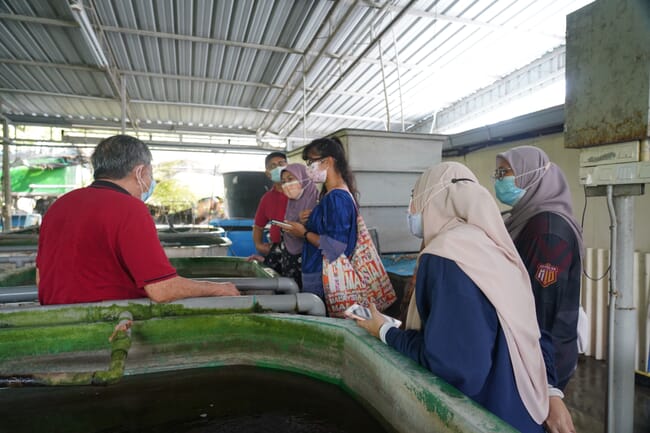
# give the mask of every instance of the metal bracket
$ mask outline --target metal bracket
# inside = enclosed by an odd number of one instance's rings
[[[643,195],[645,188],[645,184],[620,184],[616,185],[613,185],[613,190],[612,192],[614,197],[623,196],[632,196]],[[607,185],[601,185],[597,186],[585,186],[585,196],[590,197],[607,196]]]

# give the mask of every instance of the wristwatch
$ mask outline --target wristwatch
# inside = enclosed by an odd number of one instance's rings
[[[308,232],[309,233],[311,232],[307,230],[305,231],[303,236],[306,241],[307,239]]]

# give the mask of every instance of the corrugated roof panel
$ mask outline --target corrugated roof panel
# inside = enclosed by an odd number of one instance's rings
[[[205,87],[204,97],[203,99],[204,103],[208,104],[212,104],[216,100],[217,92],[218,92],[219,84],[215,83],[208,83]]]
[[[24,23],[12,22],[5,22],[4,24],[2,33],[3,41],[11,51],[11,58],[27,59],[46,60],[46,56],[44,51],[36,42],[28,30],[28,26]]]
[[[213,21],[212,32],[211,36],[215,39],[220,40],[227,40],[230,32],[230,18],[234,6],[234,2],[226,1],[217,1],[215,4],[215,8],[212,13]]]
[[[23,75],[18,72],[16,68],[9,65],[5,64],[0,66],[0,87],[4,88],[21,89],[27,89],[27,82],[31,80],[35,81],[31,73]]]
[[[156,99],[160,100],[160,98],[156,98],[154,88],[160,88],[160,84],[156,85],[160,80],[153,79],[136,76],[125,76],[126,84],[126,90],[131,99],[141,100],[140,99],[152,100]]]
[[[190,99],[193,101],[198,101],[199,103],[209,105],[208,101],[204,100],[205,90],[206,84],[202,82],[192,82],[191,85],[191,90],[190,88],[191,94]]]
[[[161,39],[160,42],[160,55],[163,67],[163,73],[168,74],[177,75],[178,71],[176,55],[176,41],[171,40],[167,39]],[[169,99],[177,99],[177,96],[173,96],[168,94]]]
[[[369,127],[383,129],[386,116],[385,90],[388,94],[391,122],[401,120],[400,93],[407,122],[415,122],[430,113],[534,59],[563,40],[565,13],[590,2],[586,0],[419,0],[381,39],[385,78],[384,82],[375,38],[401,12],[408,0],[384,3],[287,0],[142,0],[135,2],[116,0],[85,1],[90,20],[95,21],[94,6],[105,37],[117,64],[116,79],[124,73],[133,116],[187,125],[215,121],[232,125],[235,133],[252,126],[298,136],[303,108],[303,50],[312,47],[305,57],[312,70],[307,77],[307,110],[314,114],[307,119],[308,136],[343,127]],[[35,108],[39,99],[41,114],[56,115],[56,110],[92,118],[95,111],[120,116],[119,98],[110,99],[108,109],[98,100],[62,97],[59,104],[51,103],[51,97],[26,92],[31,91],[114,97],[114,90],[105,71],[90,72],[77,67],[96,64],[66,1],[27,0],[0,4],[0,11],[16,19],[0,18],[0,87],[26,90],[25,94],[9,95],[14,104]],[[370,43],[375,44],[352,70],[347,70]],[[399,51],[401,87],[398,81],[394,37]],[[316,60],[313,55],[329,41],[325,54]],[[229,81],[233,83],[192,80],[187,78],[204,78]],[[46,69],[39,61],[53,64]],[[265,114],[270,109],[284,111]]]
[[[19,105],[23,113],[27,115],[35,114],[40,115],[44,114],[54,118],[58,115],[68,118],[71,116],[71,122],[83,123],[81,120],[106,117],[111,120],[114,117],[120,117],[120,103],[109,100],[96,101],[86,100],[75,100],[54,96],[26,95],[8,95],[7,100],[10,105]]]
[[[175,45],[175,49],[177,66],[177,73],[185,76],[192,75],[193,70],[192,65],[193,67],[193,52],[194,46],[199,44],[188,41],[176,41]]]
[[[124,40],[132,36],[111,33],[107,34],[107,39],[109,43],[112,48],[111,51],[118,68],[121,69],[127,70],[131,69],[131,63],[129,57],[130,54],[128,50],[129,47]]]
[[[216,92],[216,96],[213,102],[216,105],[226,105],[226,102],[230,91],[232,86],[228,84],[220,84],[217,89]]]

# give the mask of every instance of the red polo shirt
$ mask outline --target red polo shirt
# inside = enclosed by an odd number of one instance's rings
[[[39,301],[43,304],[59,304],[93,302],[147,297],[144,285],[176,276],[176,271],[171,265],[160,243],[153,220],[145,204],[114,183],[106,181],[95,181],[91,186],[71,191],[55,201],[45,214],[40,230],[38,250],[36,263],[39,271]]]
[[[263,230],[267,223],[272,219],[283,221],[285,217],[288,202],[288,198],[284,193],[280,192],[273,188],[265,193],[261,199],[256,212],[254,224]],[[281,231],[278,226],[272,225],[270,229],[270,239],[272,243],[280,243],[282,238]]]

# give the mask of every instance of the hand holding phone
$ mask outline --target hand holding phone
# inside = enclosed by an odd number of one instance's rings
[[[272,225],[276,225],[280,227],[285,229],[289,229],[292,227],[291,225],[281,221],[275,220],[272,219],[270,222]]]
[[[369,308],[362,306],[358,304],[355,304],[346,309],[344,313],[346,317],[357,320],[367,320],[372,318],[371,312]],[[386,320],[394,324],[398,327],[403,323],[399,320],[389,316],[380,313]]]

